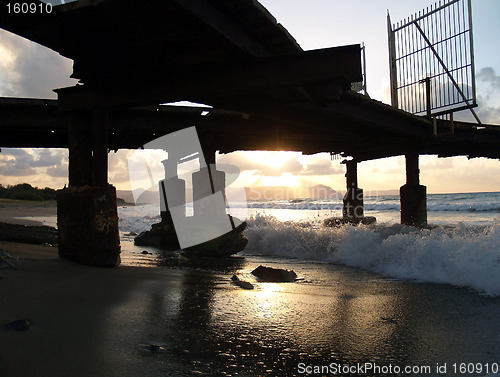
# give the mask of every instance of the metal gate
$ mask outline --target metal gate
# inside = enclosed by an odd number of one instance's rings
[[[388,14],[389,50],[392,105],[416,115],[439,116],[452,116],[453,112],[469,108],[478,123],[481,123],[473,109],[477,106],[476,97],[473,44],[471,0],[451,0],[442,4],[438,3],[393,25]]]

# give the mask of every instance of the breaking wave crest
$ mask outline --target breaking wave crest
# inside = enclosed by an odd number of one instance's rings
[[[421,230],[401,225],[347,226],[336,228],[324,227],[320,222],[281,222],[271,216],[257,215],[249,220],[249,225],[245,233],[249,240],[247,252],[256,254],[334,263],[356,267],[388,276],[425,282],[444,283],[462,287],[469,287],[483,294],[491,296],[500,296],[500,224],[496,222],[490,226],[477,227],[461,225],[453,226],[444,226]]]

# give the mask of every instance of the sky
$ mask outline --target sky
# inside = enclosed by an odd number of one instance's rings
[[[389,85],[387,29],[387,10],[393,22],[399,21],[434,4],[432,0],[402,1],[398,0],[259,0],[290,33],[305,50],[360,43],[366,46],[367,90],[371,98],[390,104]],[[242,171],[237,184],[248,186],[308,186],[323,184],[338,190],[345,189],[345,167],[338,161],[331,161],[327,153],[310,156],[289,152],[236,152],[218,156],[218,163],[233,164]],[[75,81],[69,78],[72,71],[72,62],[51,51],[0,29],[0,96],[57,98],[51,89],[75,85]],[[500,51],[497,47],[500,25],[496,20],[500,14],[500,0],[472,0],[473,12],[476,79],[479,108],[475,109],[483,123],[500,124]],[[500,161],[484,159],[469,160],[465,157],[439,159],[435,156],[420,156],[421,181],[431,193],[500,191]],[[0,183],[4,185],[28,182],[35,186],[61,188],[67,183],[68,152],[62,149],[18,149],[2,148],[0,155]],[[358,169],[360,187],[368,191],[397,189],[406,182],[404,156],[390,158],[360,163]],[[127,164],[131,151],[123,150],[109,153],[109,181],[120,189],[130,188]],[[472,119],[464,112],[461,116],[465,120]]]

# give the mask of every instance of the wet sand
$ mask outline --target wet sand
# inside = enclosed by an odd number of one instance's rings
[[[332,265],[297,262],[285,265],[281,260],[235,257],[225,260],[184,261],[171,254],[163,256],[164,268],[120,267],[116,269],[89,268],[58,259],[55,248],[8,244],[1,246],[15,255],[29,259],[11,261],[19,267],[18,271],[0,270],[0,320],[2,324],[18,319],[30,319],[34,325],[24,333],[0,329],[0,376],[187,376],[198,375],[221,376],[265,376],[335,375],[328,373],[305,373],[308,367],[339,365],[348,366],[369,363],[374,366],[431,366],[431,373],[412,374],[429,376],[452,375],[486,375],[452,373],[453,363],[500,363],[500,299],[482,297],[468,290],[444,285],[401,282],[356,270]],[[267,265],[293,268],[304,280],[294,283],[254,283],[255,290],[244,290],[231,283],[230,278],[235,271],[242,279],[253,280],[249,272],[261,262]],[[447,366],[447,374],[439,373],[436,367]],[[350,375],[375,375],[366,370]]]
[[[155,375],[158,371],[157,365],[142,357],[138,349],[140,343],[145,341],[141,327],[146,319],[143,313],[149,309],[143,307],[143,295],[151,294],[151,287],[161,286],[163,291],[167,295],[178,279],[176,272],[141,268],[129,268],[109,269],[91,268],[59,259],[56,248],[28,245],[2,243],[0,247],[13,255],[30,259],[11,260],[20,270],[0,270],[0,320],[2,324],[0,339],[0,376],[126,376]],[[29,330],[21,332],[9,331],[3,328],[3,324],[18,319],[29,319],[33,325]]]

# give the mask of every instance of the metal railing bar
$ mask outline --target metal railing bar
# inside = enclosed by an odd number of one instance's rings
[[[433,46],[436,46],[442,43],[455,38],[455,39],[469,32],[469,30],[467,30],[462,32],[461,32],[456,35],[446,38],[444,40],[434,43]],[[395,59],[398,60],[400,60],[407,57],[411,55],[413,55],[422,51],[430,49],[429,48],[429,46],[425,46],[420,49],[399,57]]]
[[[452,0],[450,2],[438,7],[429,13],[418,18],[414,21],[418,21],[423,18],[431,15],[446,7],[459,1],[461,0]],[[411,24],[411,22],[409,22],[402,25],[398,28],[397,28],[392,31],[396,32]]]
[[[467,100],[465,95],[453,77],[448,71],[446,67],[446,66],[441,58],[433,47],[431,47],[431,48],[437,59],[440,64],[446,72],[448,75],[453,84],[457,89],[467,105],[469,105],[468,100]],[[422,35],[422,36],[427,43],[430,43],[428,39],[425,35],[421,29],[418,24],[415,24],[417,28]],[[476,120],[480,121],[479,120],[478,117]]]
[[[418,81],[412,81],[414,82],[403,84],[405,85],[398,86],[398,89],[403,88],[410,85],[418,84],[420,82]],[[447,75],[447,72],[440,72],[442,73],[428,76],[431,78],[439,78],[439,77]],[[469,65],[462,67],[458,67],[452,70],[449,70],[449,72],[454,72],[462,70],[466,68],[470,67],[470,65]]]

